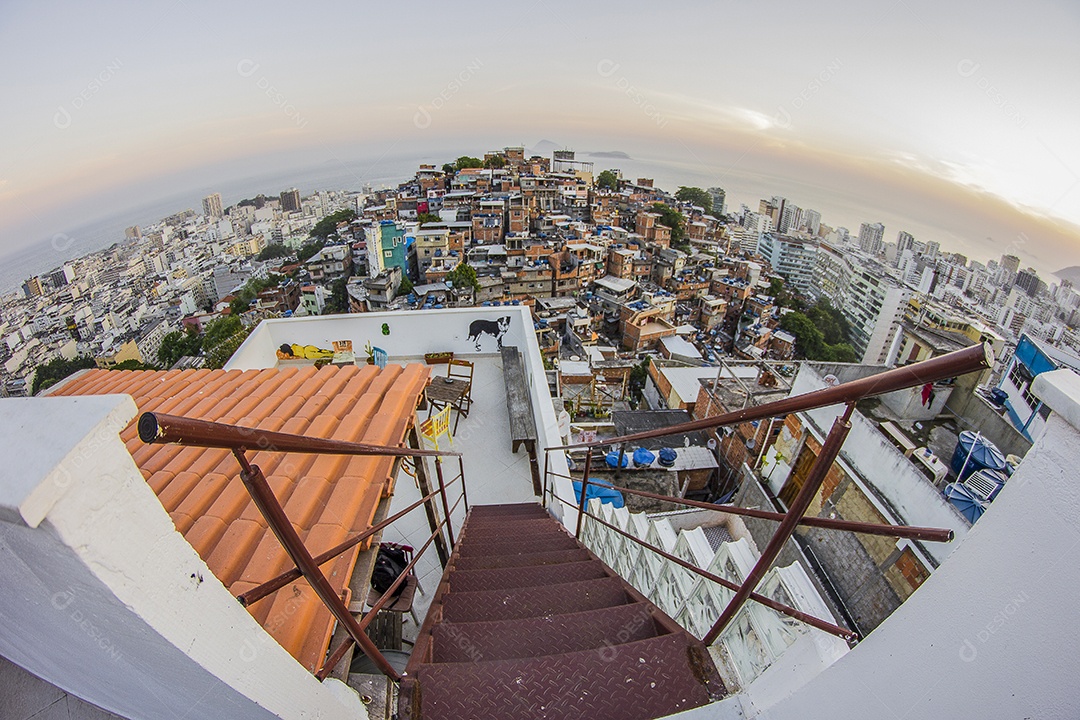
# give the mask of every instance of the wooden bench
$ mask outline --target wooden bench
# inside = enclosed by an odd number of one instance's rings
[[[522,357],[517,347],[508,346],[501,348],[501,353],[512,448],[512,452],[516,454],[523,444],[530,456],[530,463],[535,495],[541,495],[541,488],[536,450],[537,433],[534,415]]]

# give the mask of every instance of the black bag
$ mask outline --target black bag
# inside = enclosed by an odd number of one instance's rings
[[[407,546],[401,546],[391,543],[382,543],[379,548],[371,578],[371,585],[379,594],[384,594],[404,571],[408,563],[406,552]],[[397,597],[404,589],[406,583],[402,582],[392,597]]]

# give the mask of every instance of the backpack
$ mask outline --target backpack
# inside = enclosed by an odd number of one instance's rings
[[[381,543],[376,558],[371,578],[371,586],[381,594],[385,593],[403,572],[408,564],[407,552],[411,552],[412,548],[405,546],[400,546],[393,543]],[[404,581],[397,589],[393,597],[397,597],[405,588]]]

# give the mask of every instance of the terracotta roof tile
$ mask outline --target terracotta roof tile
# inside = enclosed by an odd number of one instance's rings
[[[55,389],[53,395],[131,394],[141,412],[153,411],[290,433],[379,444],[401,445],[429,376],[426,365],[379,367],[369,365],[317,368],[310,366],[245,371],[193,370],[159,372],[91,370]],[[292,565],[239,480],[239,466],[228,450],[142,444],[133,423],[120,433],[136,464],[180,530],[219,579],[235,594],[240,594]],[[295,454],[255,448],[247,454],[252,463],[258,465],[312,554],[323,552],[351,534],[369,528],[379,504],[392,486],[393,459],[382,457]],[[302,579],[251,606],[248,611],[299,661],[313,671],[322,663],[334,626],[333,618]],[[345,593],[359,552],[371,544],[368,540],[322,567],[335,589]]]

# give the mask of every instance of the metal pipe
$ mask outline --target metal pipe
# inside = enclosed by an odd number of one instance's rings
[[[390,664],[358,624],[340,597],[327,580],[304,545],[259,468],[249,463],[243,449],[233,447],[233,453],[242,467],[241,478],[260,512],[294,563],[301,571],[313,589],[337,620],[348,632],[364,652],[382,672],[396,682],[400,682],[401,676]]]
[[[585,508],[585,500],[589,477],[591,470],[592,455],[593,451],[591,446],[586,455],[580,492],[578,506],[578,514],[575,532],[575,538],[580,538]]]
[[[320,566],[380,531],[432,498],[439,491],[432,491],[429,495],[422,498],[396,514],[357,534],[313,558],[316,564]],[[287,585],[303,575],[295,566],[293,569],[283,572],[273,578],[238,596],[237,600],[245,607],[249,606]],[[447,488],[458,480],[454,479],[447,484]]]
[[[783,614],[787,615],[819,629],[847,640],[853,640],[858,638],[856,633],[803,612],[755,592],[748,595],[750,599]],[[691,571],[700,576],[734,591],[739,590],[739,585],[733,582],[702,569],[677,556],[666,552],[628,533],[588,512],[590,518],[626,537],[636,542],[640,545]]]
[[[800,518],[798,524],[804,526],[855,532],[866,534],[934,542],[950,542],[954,537],[953,530],[913,526],[897,526],[810,516]],[[775,512],[679,498],[613,485],[612,489],[626,493],[660,501],[666,501],[704,509],[774,521],[783,521],[787,514]]]
[[[158,413],[146,412],[141,415],[138,422],[139,437],[146,443],[172,443],[202,447],[262,451],[415,457],[460,456],[459,452],[415,449],[411,448],[374,445],[268,431]]]
[[[322,667],[316,672],[315,676],[320,682],[326,679],[333,670],[344,657],[346,653],[355,643],[352,637],[350,636],[345,638],[328,658]]]
[[[843,415],[837,418],[803,485],[780,525],[775,532],[753,568],[703,640],[704,644],[711,645],[744,605],[781,551],[816,494],[833,463],[851,427],[849,420],[856,404],[852,399]]]
[[[447,534],[450,548],[454,548],[455,542],[450,519],[450,511],[446,493],[446,485],[444,482],[441,459],[436,457],[434,461],[435,466],[438,489],[444,513]]]
[[[772,402],[682,424],[588,443],[553,446],[549,449],[589,448],[624,442],[636,442],[677,433],[692,432],[844,403],[942,380],[991,367],[993,363],[993,352],[988,344],[984,343],[924,361],[886,371],[876,375]]]
[[[464,504],[464,509],[467,513],[469,509],[469,504],[467,496],[467,485],[464,478],[464,473],[463,458],[459,456],[458,460],[459,464],[459,476],[462,481],[462,501]],[[453,483],[455,481],[451,481],[448,485]]]

